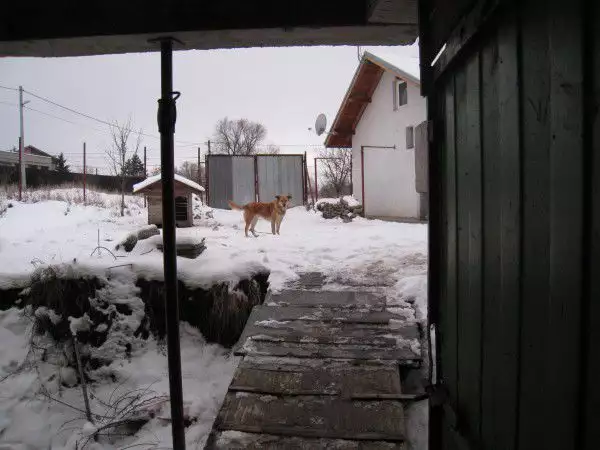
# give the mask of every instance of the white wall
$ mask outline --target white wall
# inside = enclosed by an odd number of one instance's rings
[[[386,146],[396,145],[396,150],[383,152],[379,149],[365,149],[365,213],[369,216],[380,216],[400,218],[417,218],[419,214],[419,196],[415,189],[415,163],[414,149],[406,149],[406,126],[416,126],[426,119],[426,101],[420,94],[420,87],[408,81],[408,103],[394,110],[394,87],[395,75],[386,71],[382,77],[378,86],[357,127],[352,140],[353,148],[353,186],[354,194],[362,203],[361,158],[361,145]]]

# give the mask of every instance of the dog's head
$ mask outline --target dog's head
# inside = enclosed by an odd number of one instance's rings
[[[288,194],[289,195],[276,195],[275,197],[277,206],[278,206],[281,211],[285,212],[290,205],[290,202],[292,198],[292,196]]]

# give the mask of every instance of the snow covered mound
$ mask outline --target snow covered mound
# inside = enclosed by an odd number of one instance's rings
[[[347,195],[340,198],[323,198],[319,199],[316,203],[317,208],[319,204],[327,203],[332,204],[336,204],[340,203],[340,200],[342,200],[350,207],[355,207],[360,206],[360,202],[353,196],[351,195]]]
[[[160,447],[169,443],[169,425],[168,385],[165,381],[166,360],[162,344],[154,339],[165,335],[163,285],[155,282],[140,282],[130,267],[114,267],[104,278],[90,275],[77,265],[40,266],[33,274],[30,286],[23,291],[19,305],[24,308],[19,312],[14,308],[0,314],[0,335],[11,350],[0,350],[0,434],[3,442],[19,442],[38,448],[82,449],[87,448],[110,449],[133,445],[145,445],[147,439]],[[189,444],[202,445],[234,369],[233,362],[220,347],[207,345],[195,329],[183,323],[182,353],[189,353],[192,359],[184,362],[184,375],[187,368],[193,374],[184,385],[192,385],[194,390],[186,395],[186,417],[192,426],[188,431]],[[226,340],[228,346],[236,342],[253,307],[264,298],[266,287],[250,280],[231,293],[226,284],[215,287],[214,292],[201,290],[189,291],[182,287],[180,292],[181,318],[209,333],[209,338]],[[15,421],[27,419],[48,425],[33,430]],[[28,389],[19,389],[19,383],[24,383]]]

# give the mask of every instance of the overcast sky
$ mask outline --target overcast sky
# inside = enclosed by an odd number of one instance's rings
[[[267,142],[279,145],[285,153],[301,153],[322,144],[323,139],[310,130],[318,113],[325,112],[330,125],[358,64],[356,47],[299,47],[177,52],[174,57],[174,89],[183,93],[178,102],[175,157],[177,165],[186,160],[196,161],[198,144],[212,138],[215,122],[222,117],[245,118],[263,123],[267,129]],[[157,99],[160,94],[160,56],[156,53],[57,59],[0,58],[0,85],[15,88],[21,85],[27,90],[74,109],[104,120],[122,122],[131,116],[136,129],[158,136],[156,119]],[[73,166],[80,166],[82,142],[87,142],[88,166],[106,168],[104,152],[110,141],[109,127],[81,117],[27,95],[28,106],[46,114],[25,109],[25,142],[53,154],[63,152]],[[18,110],[18,93],[0,88],[0,150],[7,150],[18,144],[19,129]],[[418,48],[414,45],[409,47],[360,47],[376,54],[378,50],[418,59]],[[146,136],[142,143],[148,147],[148,168],[159,164],[159,140]],[[201,144],[202,154],[207,147]]]

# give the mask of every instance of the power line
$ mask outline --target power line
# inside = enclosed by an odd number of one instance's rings
[[[127,128],[120,127],[119,125],[111,123],[107,121],[90,115],[66,106],[56,102],[47,98],[24,89],[24,92],[38,99],[75,114],[108,126],[112,128],[118,128],[139,135],[155,139],[160,140],[160,136],[153,135],[139,131]],[[183,145],[196,146],[206,144],[203,142],[201,143],[185,141],[177,141]]]
[[[1,85],[0,84],[0,88],[7,90],[16,91],[18,92],[18,89],[17,88],[13,88]]]
[[[119,128],[137,135],[148,137],[153,139],[160,140],[160,136],[150,134],[127,128],[123,128],[118,125],[82,112],[64,105],[35,93],[24,89],[24,92],[40,100],[72,113],[108,126],[111,128]],[[319,148],[323,148],[323,144],[260,144],[255,147],[268,149],[274,146],[279,147]],[[78,123],[72,122],[67,119],[28,107],[25,108],[39,113],[74,125],[86,126]],[[186,147],[194,147],[207,145],[207,142],[176,141],[178,143],[177,147],[183,148]],[[14,91],[18,91],[18,89],[8,87],[0,85],[0,88]],[[210,141],[216,145],[221,145],[225,143],[218,141]],[[0,102],[0,103],[12,106],[19,106],[6,102]],[[96,131],[104,133],[104,131],[93,128]]]

